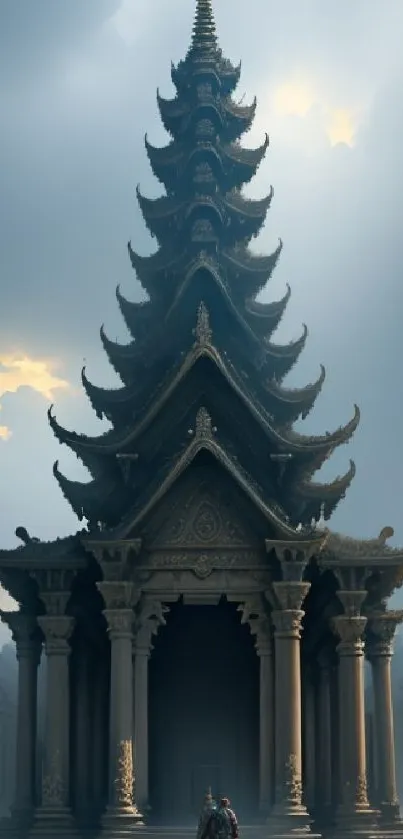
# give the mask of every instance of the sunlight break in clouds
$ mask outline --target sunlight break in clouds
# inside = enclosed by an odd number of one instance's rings
[[[55,389],[68,389],[70,386],[68,382],[56,376],[53,372],[56,363],[50,361],[30,358],[25,355],[0,355],[0,399],[7,393],[16,393],[21,387],[27,387],[42,395],[46,400],[53,401]],[[10,429],[5,426],[0,426],[0,440],[6,441],[12,435]]]
[[[331,146],[343,143],[351,147],[353,146],[358,125],[357,115],[351,108],[335,108],[328,103],[325,97],[320,95],[311,85],[290,81],[281,85],[275,90],[273,98],[274,111],[281,117],[297,116],[303,119],[309,118],[315,108],[320,117],[319,123],[325,134]]]

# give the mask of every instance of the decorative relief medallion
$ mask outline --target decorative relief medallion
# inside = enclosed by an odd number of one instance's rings
[[[216,539],[223,527],[219,511],[218,511],[207,499],[200,504],[193,522],[193,532],[197,540],[203,543],[208,543]]]

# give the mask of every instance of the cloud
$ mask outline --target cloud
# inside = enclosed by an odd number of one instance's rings
[[[57,363],[47,360],[34,359],[24,355],[0,355],[0,399],[6,394],[14,394],[21,388],[29,388],[43,396],[46,400],[53,401],[55,390],[68,390],[70,386],[67,381],[55,375],[54,370]],[[0,425],[0,440],[6,441],[10,438],[12,431],[6,426]]]

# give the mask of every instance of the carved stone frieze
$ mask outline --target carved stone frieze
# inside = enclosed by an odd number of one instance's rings
[[[38,624],[44,634],[45,640],[45,649],[47,655],[68,655],[70,652],[69,640],[73,631],[75,621],[74,618],[66,615],[45,615],[38,617]]]
[[[361,616],[340,615],[332,619],[332,627],[340,639],[337,649],[339,655],[361,655],[364,647],[363,637],[368,618]]]
[[[174,493],[171,502],[164,504],[162,509],[148,525],[146,535],[147,550],[153,553],[158,550],[166,553],[169,562],[169,550],[173,550],[176,556],[188,549],[203,551],[210,550],[217,552],[217,548],[231,550],[240,549],[249,552],[258,544],[253,528],[248,523],[248,519],[242,515],[242,510],[229,495],[227,484],[220,485],[212,481],[211,472],[207,472],[197,482],[187,481]]]
[[[283,610],[300,610],[303,602],[309,591],[310,587],[310,582],[294,582],[280,581],[278,582],[274,582],[272,586],[279,608]]]

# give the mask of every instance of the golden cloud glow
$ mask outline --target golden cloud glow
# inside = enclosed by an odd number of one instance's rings
[[[282,85],[275,91],[274,98],[274,106],[276,111],[283,116],[294,116],[305,117],[316,102],[315,95],[309,87],[298,83],[289,82]]]
[[[356,127],[352,113],[345,109],[337,109],[329,112],[327,127],[327,135],[332,146],[343,143],[349,146],[353,146],[355,137]]]
[[[67,390],[70,386],[67,381],[55,375],[54,371],[56,366],[55,362],[47,360],[33,359],[25,355],[0,355],[0,399],[7,393],[16,393],[21,387],[27,387],[42,395],[46,400],[53,401],[55,391],[62,389]],[[5,426],[0,426],[0,440],[6,441],[10,438],[12,431]]]
[[[278,86],[273,95],[273,104],[274,114],[281,119],[289,117],[298,117],[302,120],[314,120],[316,128],[324,134],[331,146],[343,143],[349,146],[353,146],[357,127],[357,113],[353,110],[346,107],[334,107],[327,97],[318,91],[310,84],[296,80],[292,80]]]

